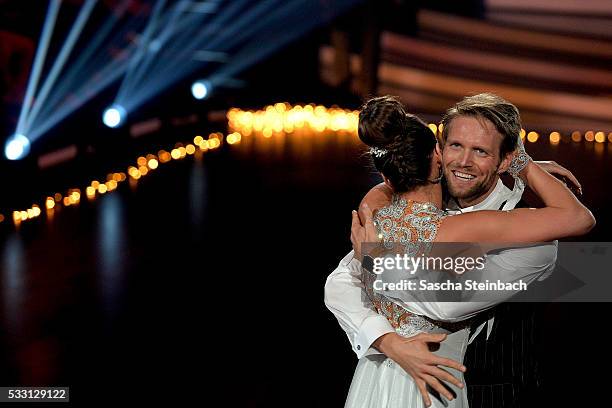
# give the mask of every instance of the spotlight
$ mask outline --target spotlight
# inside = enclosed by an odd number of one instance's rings
[[[197,80],[199,81],[194,82],[191,88],[191,90],[193,97],[199,100],[206,98],[209,94],[211,90],[211,86],[210,82],[202,80]]]
[[[107,126],[111,128],[115,128],[121,125],[125,121],[126,117],[126,111],[121,105],[114,104],[105,110],[103,114],[103,123]]]
[[[30,142],[27,137],[21,134],[15,134],[6,141],[5,148],[5,156],[10,160],[18,160],[24,157],[29,153],[30,147]]]

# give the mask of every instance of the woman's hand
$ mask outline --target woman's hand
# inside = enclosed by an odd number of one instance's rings
[[[429,345],[436,346],[447,338],[447,334],[427,333],[420,333],[409,338],[405,338],[391,331],[380,337],[372,344],[381,352],[401,366],[413,379],[419,390],[427,407],[432,405],[431,398],[427,389],[427,385],[449,400],[453,400],[455,397],[444,382],[452,384],[460,388],[464,388],[462,381],[446,369],[446,367],[465,372],[466,368],[463,364],[451,359],[438,356],[430,351]]]
[[[529,160],[529,164],[528,162],[519,173],[520,178],[527,184],[527,174],[529,169],[529,165],[533,163],[537,164],[541,169],[554,176],[558,178],[566,178],[581,196],[582,192],[582,186],[572,172],[560,165],[554,161],[533,161]],[[568,184],[564,182],[564,184]]]
[[[554,161],[535,161],[541,168],[550,174],[554,175],[558,177],[564,177],[570,181],[577,190],[579,194],[582,194],[582,189],[581,185],[577,179],[572,172],[560,165]]]
[[[372,242],[378,242],[379,240],[377,232],[373,222],[373,217],[372,212],[368,205],[365,202],[360,206],[359,213],[354,210],[352,212],[351,241],[356,258],[360,261],[362,261],[362,257],[361,248],[363,243]]]

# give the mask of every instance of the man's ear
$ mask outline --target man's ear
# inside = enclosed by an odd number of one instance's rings
[[[500,175],[506,172],[508,169],[514,157],[514,153],[508,153],[502,161],[498,167],[498,169],[497,173]]]
[[[434,154],[436,155],[436,159],[441,163],[442,163],[442,150],[439,143],[437,142],[434,149]]]

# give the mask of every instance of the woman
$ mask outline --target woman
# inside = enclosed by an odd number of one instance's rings
[[[381,235],[385,242],[488,242],[539,242],[584,234],[594,226],[594,220],[589,210],[584,207],[562,183],[539,168],[537,164],[529,162],[520,175],[545,204],[543,209],[518,209],[506,212],[480,211],[448,217],[441,211],[444,192],[440,183],[441,169],[441,151],[431,130],[417,117],[405,113],[400,103],[389,103],[388,96],[368,101],[360,114],[359,137],[369,146],[374,164],[384,178],[385,186],[375,188],[363,199],[370,209],[378,210],[374,218],[378,230],[372,236]],[[417,388],[422,388],[424,384],[415,384],[402,368],[383,356],[361,358],[357,367],[346,403],[346,407],[423,407],[423,402]],[[450,325],[429,320],[411,313],[398,301],[375,292],[372,288],[372,280],[370,275],[363,283],[377,311],[388,319],[399,335],[409,337],[425,332],[442,332],[450,334],[439,351],[440,355],[459,361],[463,360],[469,333],[468,325]],[[433,400],[436,406],[467,407],[466,393],[461,389],[450,385],[457,397],[448,402],[439,396]],[[454,375],[462,380],[462,373],[451,370]]]

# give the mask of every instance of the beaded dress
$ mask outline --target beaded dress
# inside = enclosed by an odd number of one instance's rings
[[[345,407],[349,408],[396,408],[425,407],[422,397],[412,378],[396,363],[382,354],[369,354],[359,360],[350,388]],[[374,222],[386,248],[400,247],[409,255],[414,255],[428,248],[434,240],[444,213],[431,203],[422,203],[404,199],[394,194],[391,204],[379,210],[374,216]],[[379,314],[384,315],[399,335],[408,338],[421,333],[447,333],[447,337],[435,354],[462,362],[468,344],[469,330],[465,325],[450,328],[444,324],[410,312],[409,306],[397,300],[376,292],[373,288],[373,283],[376,277],[373,273],[364,272],[364,287],[373,306]],[[458,388],[450,384],[446,384],[457,396],[450,402],[429,387],[433,407],[467,408],[467,396],[464,390]],[[456,370],[444,368],[463,382],[463,374]]]

